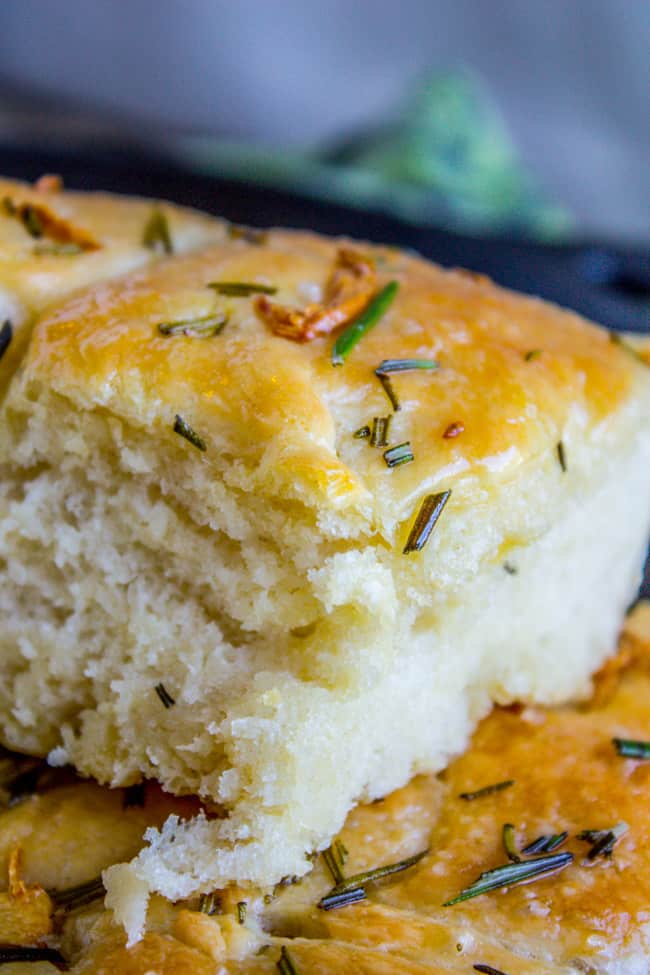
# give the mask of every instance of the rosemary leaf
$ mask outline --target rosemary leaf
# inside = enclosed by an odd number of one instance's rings
[[[335,884],[338,885],[344,882],[343,868],[347,859],[348,851],[340,840],[337,840],[327,849],[323,851],[322,856]]]
[[[174,250],[167,217],[159,207],[155,207],[152,211],[145,226],[143,233],[142,242],[143,246],[153,251],[160,251],[167,254],[172,254]]]
[[[416,864],[430,852],[428,848],[395,863],[389,864],[360,873],[344,879],[340,882],[330,891],[330,895],[342,894],[382,879],[386,877],[405,870]]]
[[[495,968],[489,965],[483,963],[473,964],[473,970],[484,975],[505,975],[502,971]]]
[[[13,334],[13,329],[11,321],[7,319],[3,323],[0,329],[0,359],[3,357],[12,340]]]
[[[236,906],[238,923],[242,925],[245,923],[247,915],[247,902],[243,901],[239,901]]]
[[[384,359],[374,371],[377,376],[387,375],[391,373],[412,371],[419,370],[434,370],[440,367],[437,361],[429,359]]]
[[[403,550],[403,554],[408,554],[414,551],[420,551],[427,542],[451,494],[450,490],[426,496],[423,500]]]
[[[411,448],[410,442],[405,442],[394,446],[383,452],[383,457],[387,466],[391,469],[414,461],[414,455]]]
[[[375,326],[391,305],[397,293],[399,286],[397,281],[391,281],[372,298],[364,310],[355,321],[351,323],[337,339],[332,352],[332,365],[337,366],[342,365],[348,355],[366,333]]]
[[[475,897],[501,888],[514,886],[551,875],[567,867],[574,859],[573,854],[566,852],[565,853],[553,854],[513,863],[506,863],[492,870],[482,873],[476,881],[462,891],[455,897],[445,902],[443,906],[451,906]]]
[[[515,780],[509,779],[488,785],[477,790],[469,792],[464,792],[459,795],[459,798],[470,801],[494,794],[504,790],[515,784]]]
[[[585,830],[580,833],[577,838],[592,844],[591,848],[587,854],[587,860],[592,861],[601,856],[610,857],[618,841],[629,831],[629,827],[625,822],[621,822],[609,830]]]
[[[214,289],[217,294],[225,296],[238,297],[245,297],[257,294],[274,295],[277,291],[277,287],[253,282],[225,281],[216,281],[208,283],[207,287]]]
[[[371,434],[371,428],[367,425],[365,425],[355,431],[353,435],[354,439],[364,439],[369,438]]]
[[[211,916],[223,913],[221,898],[213,892],[206,894],[202,894],[200,898],[198,908],[199,912]]]
[[[503,562],[503,568],[506,573],[510,575],[516,575],[518,572],[518,568],[508,561]]]
[[[516,846],[515,829],[514,825],[510,823],[506,823],[503,827],[502,832],[502,841],[505,852],[509,860],[514,863],[522,862]]]
[[[205,452],[207,450],[207,446],[205,442],[181,416],[176,414],[173,428],[174,432],[182,436],[186,439],[198,449]]]
[[[534,841],[526,846],[521,852],[525,856],[542,853],[550,853],[566,842],[569,835],[567,831],[558,834],[544,835],[539,837]]]
[[[556,446],[556,450],[559,463],[562,470],[565,474],[567,471],[566,452],[564,444],[561,439]]]
[[[382,374],[377,376],[378,377],[386,395],[389,400],[394,411],[395,412],[399,411],[401,408],[396,392],[388,375]]]
[[[281,975],[297,975],[297,970],[288,949],[283,945],[281,949],[280,959],[276,962],[276,966]]]
[[[68,971],[69,967],[64,957],[58,950],[48,947],[28,946],[5,944],[0,944],[0,965],[11,963],[24,963],[48,962],[60,971]]]
[[[227,316],[219,312],[191,319],[180,320],[173,322],[166,322],[158,324],[158,330],[160,334],[167,337],[181,335],[192,337],[208,338],[221,333],[228,320]]]
[[[613,738],[612,741],[618,754],[623,757],[640,759],[645,760],[650,760],[650,741],[618,738]]]
[[[318,908],[326,911],[350,905],[366,898],[366,892],[363,887],[359,887],[339,893],[335,893],[333,889],[318,902]]]
[[[104,896],[105,890],[101,876],[97,877],[92,880],[82,884],[60,890],[48,890],[48,894],[56,907],[64,909],[68,911],[74,910],[87,904]]]
[[[388,447],[388,437],[390,428],[392,421],[392,414],[385,417],[377,417],[373,418],[372,427],[370,438],[370,445],[378,447]]]
[[[528,362],[533,360],[537,358],[541,355],[541,349],[533,349],[528,351],[524,355],[524,360]]]
[[[168,709],[175,705],[175,700],[169,693],[164,686],[162,682],[161,682],[155,686],[155,690],[165,708]]]

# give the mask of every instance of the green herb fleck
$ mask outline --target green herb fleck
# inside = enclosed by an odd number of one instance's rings
[[[202,451],[207,451],[207,446],[205,442],[181,416],[176,414],[173,428],[174,432],[185,438],[197,448]]]
[[[489,965],[483,963],[473,964],[473,970],[484,975],[504,975],[503,972]]]
[[[168,220],[166,215],[159,207],[155,207],[152,211],[145,226],[143,233],[142,242],[143,246],[151,250],[171,254],[174,252],[173,244],[169,228]]]
[[[222,313],[214,313],[205,316],[171,322],[159,323],[158,328],[159,333],[167,337],[171,336],[182,335],[189,337],[207,338],[220,334],[227,323],[227,316]]]
[[[0,359],[3,357],[11,342],[13,337],[13,329],[11,321],[7,319],[3,323],[0,329]]]
[[[162,703],[166,709],[173,707],[176,703],[174,698],[168,692],[162,682],[161,682],[155,686],[155,690]]]
[[[383,455],[386,465],[391,469],[414,461],[414,455],[409,441],[397,445],[393,446],[384,452]]]
[[[371,428],[367,425],[365,425],[360,428],[354,432],[353,437],[357,439],[364,439],[369,438],[371,434]]]
[[[385,417],[377,417],[373,418],[372,427],[370,438],[370,445],[378,447],[388,447],[388,437],[390,428],[392,421],[392,414]]]
[[[427,542],[451,494],[450,490],[426,496],[423,500],[403,550],[403,554],[421,550]]]
[[[506,573],[510,575],[516,575],[518,572],[518,568],[508,561],[503,562],[503,568]]]
[[[506,863],[492,870],[482,873],[476,881],[453,898],[445,902],[443,906],[451,906],[478,896],[501,888],[514,886],[554,874],[568,866],[574,859],[573,854],[567,852],[539,857],[514,863]]]
[[[342,841],[337,839],[329,848],[323,851],[322,856],[336,886],[337,885],[343,883],[344,879],[343,868],[347,860],[348,852]]]
[[[332,353],[332,365],[337,366],[342,365],[349,354],[361,339],[384,315],[392,303],[397,293],[399,286],[397,281],[391,281],[372,298],[362,313],[344,331],[336,341]]]
[[[221,898],[216,893],[212,892],[206,894],[202,894],[200,898],[198,908],[199,912],[206,914],[210,916],[223,913]]]
[[[20,218],[25,228],[30,235],[35,238],[39,238],[43,236],[44,230],[42,221],[35,208],[28,204],[21,208],[20,213]]]
[[[225,296],[240,297],[245,297],[257,294],[274,295],[277,291],[277,287],[253,282],[223,281],[224,282],[216,281],[208,283],[207,287],[215,290],[217,294]]]
[[[250,244],[257,245],[261,245],[267,242],[268,236],[268,232],[260,229],[232,223],[228,225],[228,234],[231,239],[240,239]]]
[[[500,792],[510,787],[515,784],[515,780],[509,779],[488,785],[477,790],[473,791],[464,792],[459,795],[459,798],[469,801],[471,801]]]
[[[412,371],[419,370],[434,370],[439,368],[439,362],[429,359],[384,359],[374,371],[377,376],[387,375],[391,373]]]
[[[362,899],[365,895],[365,888],[367,884],[376,882],[384,878],[405,870],[413,866],[429,853],[428,848],[397,862],[366,871],[341,880],[332,889],[318,904],[319,908],[326,910]],[[353,900],[346,899],[340,903],[338,899],[343,895],[355,895]]]
[[[564,444],[561,439],[556,446],[556,450],[559,463],[562,471],[566,473],[567,471],[566,453]]]
[[[276,966],[281,975],[297,975],[297,970],[289,952],[284,944],[281,949],[280,959],[276,962]]]
[[[58,950],[47,947],[37,947],[6,944],[1,944],[0,949],[0,965],[15,962],[48,962],[60,971],[68,971],[68,965],[64,957]]]
[[[587,854],[587,860],[592,861],[601,856],[608,857],[612,855],[615,846],[618,842],[629,830],[629,826],[625,822],[621,822],[612,828],[607,830],[585,830],[578,834],[578,839],[593,844]]]
[[[318,903],[318,908],[326,911],[350,905],[366,898],[366,892],[364,887],[358,887],[338,893],[331,892],[323,897]]]
[[[612,741],[618,754],[623,757],[645,760],[650,760],[650,741],[617,738],[613,738]]]
[[[537,358],[542,354],[540,349],[533,349],[526,352],[524,356],[525,361],[531,361]]]
[[[542,853],[550,853],[566,842],[569,834],[566,830],[561,833],[541,836],[529,844],[521,851],[525,856]]]
[[[518,863],[522,861],[519,855],[516,844],[515,829],[514,825],[510,823],[506,823],[503,827],[502,832],[502,841],[505,852],[509,860],[514,863]]]
[[[245,923],[247,915],[247,902],[241,901],[236,904],[238,924],[242,925]]]

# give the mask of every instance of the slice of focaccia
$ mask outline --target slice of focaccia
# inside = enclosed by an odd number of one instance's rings
[[[383,795],[419,772],[439,769],[464,748],[475,722],[497,701],[557,702],[588,693],[590,676],[612,649],[622,614],[638,583],[650,513],[650,373],[632,352],[574,314],[507,292],[467,272],[447,271],[395,250],[276,231],[265,237],[231,239],[187,257],[173,258],[86,292],[41,318],[2,412],[0,712],[4,742],[117,785],[154,777],[169,791],[204,796],[208,810],[186,822],[172,816],[131,864],[109,871],[110,900],[135,937],[141,930],[149,890],[177,899],[233,881],[264,884],[309,870],[311,852],[326,845],[354,802]]]
[[[158,255],[181,253],[222,238],[226,231],[225,223],[197,212],[166,203],[104,194],[65,191],[59,176],[44,176],[33,186],[20,182],[0,179],[0,380],[0,394],[18,363],[28,339],[33,316],[46,306],[79,288],[120,274],[152,261]]]

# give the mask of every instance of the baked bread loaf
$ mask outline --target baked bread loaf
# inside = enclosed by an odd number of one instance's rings
[[[588,705],[547,711],[537,707],[496,709],[479,728],[467,752],[440,777],[421,776],[384,800],[352,811],[329,854],[319,857],[311,874],[300,882],[265,889],[243,888],[216,891],[174,904],[152,897],[145,937],[129,949],[123,932],[103,907],[98,874],[116,860],[130,858],[138,849],[145,825],[160,825],[170,812],[190,816],[197,804],[168,796],[151,782],[141,790],[108,790],[91,783],[56,781],[64,773],[45,771],[32,785],[36,792],[4,812],[0,820],[0,920],[0,942],[33,951],[44,945],[70,964],[72,975],[196,975],[277,973],[282,951],[298,973],[416,975],[496,970],[511,975],[609,975],[647,971],[650,945],[647,904],[650,897],[650,830],[646,800],[650,763],[617,754],[613,737],[650,740],[650,604],[629,619],[618,656],[596,680],[596,693]],[[502,840],[504,823],[515,825],[514,844],[525,865],[551,855],[561,866],[523,886],[500,887],[455,905],[443,906],[484,872],[508,863]],[[327,911],[318,906],[332,889],[331,854],[343,857],[346,878],[427,851],[417,863],[363,888],[364,898]],[[586,830],[616,829],[617,839],[594,853],[595,840],[579,836]],[[9,758],[3,762],[3,784],[12,792],[25,760],[19,758],[12,772]],[[524,848],[538,838],[556,836],[552,853],[523,854]],[[33,966],[19,971],[55,972],[51,966]],[[470,799],[461,797],[499,783]]]
[[[169,203],[104,194],[65,191],[59,176],[45,176],[32,185],[0,178],[0,330],[5,329],[0,336],[0,395],[16,367],[27,341],[34,315],[79,288],[131,270],[167,253],[181,253],[222,238],[227,230],[225,222]]]
[[[171,258],[77,295],[38,320],[21,374],[14,379],[0,416],[1,724],[5,744],[76,768],[114,787],[153,777],[172,793],[201,795],[207,811],[186,821],[171,816],[130,865],[108,871],[109,902],[135,939],[143,931],[147,896],[154,890],[176,901],[229,882],[267,884],[309,871],[311,852],[327,845],[355,802],[385,795],[417,773],[438,770],[465,747],[474,724],[497,702],[553,703],[588,694],[591,676],[614,646],[621,616],[638,583],[650,515],[650,372],[631,352],[574,314],[507,292],[468,272],[446,271],[397,250],[275,230],[266,236],[231,237],[194,255]],[[363,308],[375,327],[347,331]]]

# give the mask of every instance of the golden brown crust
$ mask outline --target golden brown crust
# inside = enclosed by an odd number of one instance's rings
[[[168,975],[273,972],[283,944],[299,972],[341,973],[350,971],[395,973],[468,972],[477,962],[514,975],[537,972],[614,971],[617,964],[640,964],[649,951],[650,825],[646,803],[650,763],[620,758],[611,742],[614,735],[650,739],[650,605],[644,605],[631,617],[623,640],[634,663],[618,672],[618,683],[605,703],[596,698],[589,707],[548,710],[524,708],[498,709],[480,725],[470,749],[440,777],[420,777],[382,801],[355,809],[340,836],[349,852],[346,875],[399,859],[428,845],[430,852],[418,865],[388,881],[367,888],[367,900],[326,913],[315,906],[332,882],[321,860],[307,879],[266,892],[242,889],[217,893],[216,914],[199,913],[197,900],[173,906],[158,899],[150,909],[148,934],[136,947],[124,948],[124,936],[97,902],[55,922],[56,934],[76,973],[125,972],[140,975],[152,970]],[[115,844],[109,822],[135,845],[144,821],[157,822],[174,807],[183,815],[183,800],[171,799],[150,785],[144,809],[130,809],[115,817],[124,795],[81,783],[47,792],[6,812],[0,824],[0,845],[10,851],[18,841],[31,852],[26,861],[28,880],[56,886],[89,880],[89,873],[123,855],[124,839]],[[485,871],[505,861],[500,832],[507,821],[515,824],[519,849],[541,834],[566,830],[575,860],[565,871],[527,886],[499,890],[448,908],[442,903]],[[51,912],[42,910],[49,899],[43,890],[19,891],[15,876],[13,889],[0,896],[0,940],[30,943],[46,936]],[[606,829],[623,819],[630,828],[611,856],[586,861],[589,845],[575,837],[583,828]],[[516,780],[510,788],[466,802],[459,794],[510,777]],[[25,895],[38,905],[19,920],[9,901]],[[247,904],[246,918],[239,924],[237,903]],[[89,846],[98,859],[88,864]]]

